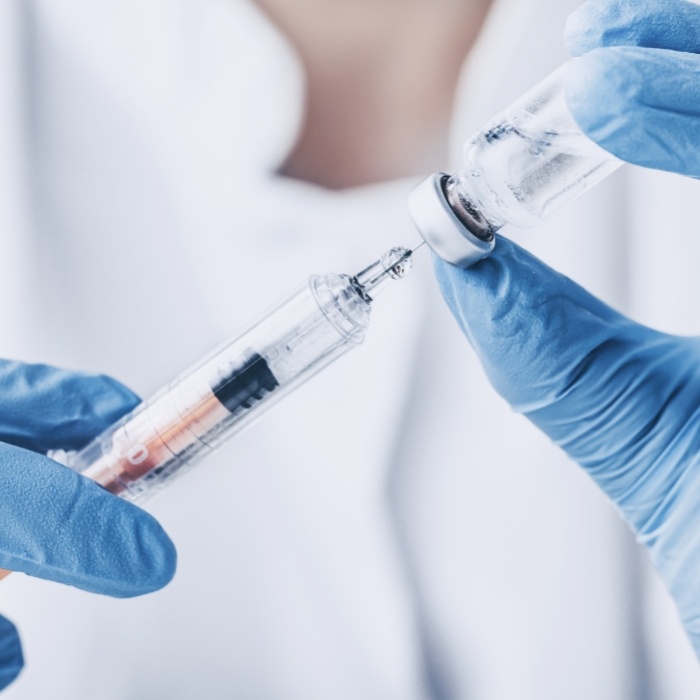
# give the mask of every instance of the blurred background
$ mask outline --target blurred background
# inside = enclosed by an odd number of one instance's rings
[[[411,275],[380,299],[366,344],[296,393],[149,506],[179,547],[179,572],[169,588],[137,600],[113,600],[15,574],[2,584],[0,606],[21,630],[28,667],[6,694],[9,700],[281,699],[388,700],[682,700],[700,697],[698,665],[671,603],[618,515],[584,474],[496,395],[436,292],[425,247]],[[561,33],[576,0],[103,0],[5,0],[0,7],[0,290],[1,356],[111,374],[145,397],[223,340],[240,330],[315,272],[354,272],[393,246],[419,242],[405,210],[407,194],[423,175],[460,166],[461,145],[474,129],[567,59]],[[688,183],[674,176],[627,168],[534,231],[507,234],[608,302],[642,322],[676,333],[697,333],[697,319],[673,300],[698,297],[700,287],[692,254],[679,260],[672,251],[693,246]]]

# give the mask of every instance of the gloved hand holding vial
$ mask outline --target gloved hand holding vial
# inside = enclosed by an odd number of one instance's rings
[[[443,259],[435,258],[436,273],[445,299],[486,370],[491,383],[515,410],[525,415],[590,474],[636,533],[674,598],[696,652],[700,656],[700,424],[700,339],[667,335],[632,322],[509,241],[495,236],[505,221],[527,227],[615,169],[620,162],[598,146],[637,164],[694,176],[700,175],[700,7],[683,0],[592,0],[570,18],[567,37],[573,54],[584,56],[541,85],[470,140],[465,151],[466,167],[452,178],[437,176],[420,187],[412,199],[413,214],[427,241]],[[485,246],[496,249],[490,259],[482,260]]]

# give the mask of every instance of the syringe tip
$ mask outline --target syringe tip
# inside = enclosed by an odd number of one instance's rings
[[[394,247],[380,259],[380,262],[386,272],[390,274],[393,279],[399,279],[412,269],[412,251],[402,247]]]
[[[394,280],[401,279],[412,267],[412,251],[402,247],[396,247],[389,251],[379,259],[356,275],[354,281],[362,295],[370,302]]]

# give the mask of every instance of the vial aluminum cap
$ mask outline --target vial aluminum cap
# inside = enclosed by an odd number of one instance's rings
[[[467,268],[490,255],[495,246],[495,237],[491,235],[490,240],[485,240],[475,235],[457,215],[450,205],[445,192],[445,184],[450,177],[444,173],[435,173],[416,187],[409,196],[409,212],[422,237],[435,253],[448,262],[458,267]]]

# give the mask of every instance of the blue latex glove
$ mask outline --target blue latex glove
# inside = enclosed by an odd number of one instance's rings
[[[118,597],[135,596],[153,591],[165,585],[173,577],[176,559],[174,546],[155,519],[137,507],[110,494],[96,484],[39,454],[55,448],[76,449],[137,404],[139,399],[122,385],[107,377],[72,373],[40,365],[28,365],[0,360],[0,511],[3,517],[0,532],[0,567],[71,585],[90,591]],[[20,671],[23,663],[19,638],[13,624],[0,616],[0,689],[10,683]]]
[[[494,254],[466,271],[436,260],[436,274],[448,304],[477,353],[494,387],[516,410],[526,416],[583,467],[614,502],[637,535],[638,540],[649,548],[653,562],[673,595],[696,650],[700,655],[700,339],[665,335],[630,321],[508,240],[499,238]]]
[[[700,7],[684,0],[591,0],[570,16],[565,36],[570,53],[581,58],[572,65],[567,84],[567,99],[574,118],[589,137],[623,160],[647,167],[700,177],[700,36]]]

